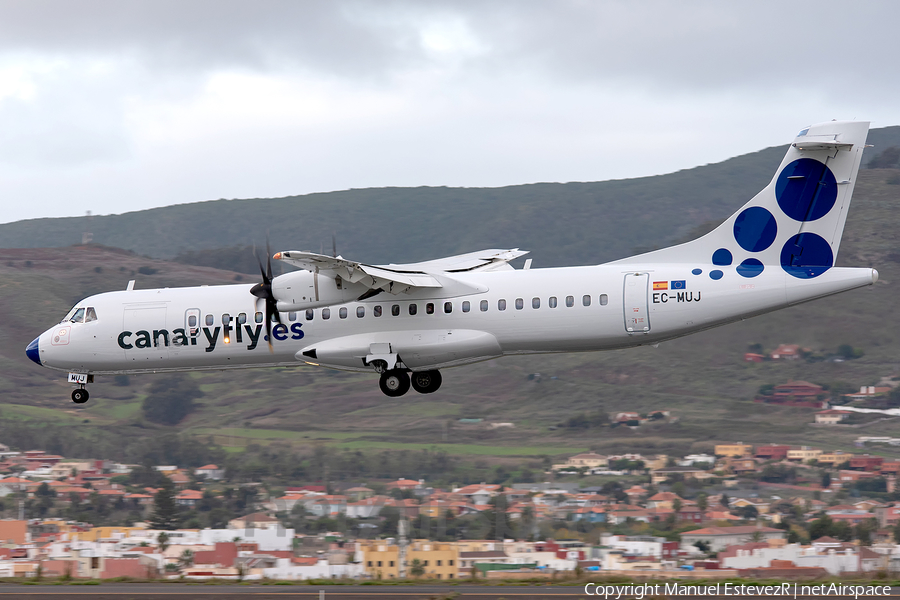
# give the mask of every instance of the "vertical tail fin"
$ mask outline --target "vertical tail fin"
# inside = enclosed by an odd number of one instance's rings
[[[833,121],[807,127],[796,136],[771,182],[750,201],[709,234],[687,243],[620,260],[613,264],[646,263],[688,263],[726,268],[732,267],[743,277],[754,277],[768,267],[780,268],[796,278],[805,279],[817,277],[833,266],[839,249],[842,234],[869,127],[869,122]]]

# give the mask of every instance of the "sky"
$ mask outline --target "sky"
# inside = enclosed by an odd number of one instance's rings
[[[787,142],[806,124],[834,119],[863,119],[878,127],[900,124],[900,65],[895,58],[900,4],[894,1],[627,1],[577,0],[404,1],[66,0],[0,1],[0,223],[32,218],[121,213],[159,206],[224,198],[280,197],[307,193],[382,186],[502,186],[538,182],[596,181],[654,175],[717,161]]]

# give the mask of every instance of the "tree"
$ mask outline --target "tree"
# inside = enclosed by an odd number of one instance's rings
[[[410,573],[412,576],[417,577],[424,576],[425,570],[420,559],[417,558],[412,560],[411,564]]]
[[[696,502],[698,509],[702,511],[706,511],[708,507],[708,498],[706,494],[700,494],[696,497]]]
[[[821,481],[821,486],[823,489],[827,489],[831,487],[832,479],[830,473],[826,471],[823,473]]]
[[[185,549],[179,557],[178,561],[182,568],[189,567],[193,565],[194,557],[194,552],[190,549]]]
[[[169,546],[170,536],[164,531],[158,535],[157,540],[157,545],[160,552],[164,553]]]
[[[154,512],[150,521],[151,528],[159,530],[173,530],[177,528],[178,520],[178,510],[175,501],[175,487],[171,480],[166,476],[160,488],[157,492],[154,498]]]
[[[672,506],[673,510],[676,516],[679,514],[683,506],[683,504],[680,498],[677,498],[673,501]]]
[[[723,507],[728,508],[730,507],[730,503],[729,498],[726,493],[723,492],[720,498],[720,503]]]
[[[142,410],[146,419],[153,422],[165,425],[176,425],[195,409],[193,399],[204,396],[202,392],[193,380],[182,375],[174,375],[158,379],[150,386],[149,394],[142,403]]]

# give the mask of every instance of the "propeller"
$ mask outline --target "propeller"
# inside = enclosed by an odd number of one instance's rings
[[[257,254],[257,259],[259,264],[262,280],[262,282],[256,284],[251,288],[250,293],[257,298],[265,301],[265,320],[268,345],[270,353],[274,353],[272,338],[272,324],[273,318],[277,323],[281,324],[280,316],[277,308],[277,302],[272,292],[272,276],[271,252],[267,235],[266,247],[267,261],[265,268]]]

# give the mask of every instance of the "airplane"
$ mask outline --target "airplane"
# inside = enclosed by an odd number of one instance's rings
[[[268,252],[266,269],[260,263],[261,283],[137,290],[132,280],[125,290],[97,294],[78,302],[60,323],[43,332],[26,347],[27,356],[41,366],[68,372],[74,403],[85,403],[89,397],[86,387],[98,375],[278,366],[303,364],[379,374],[379,389],[388,397],[400,397],[411,389],[426,395],[441,388],[441,370],[509,355],[593,351],[650,345],[877,282],[875,269],[834,267],[870,123],[832,120],[799,131],[769,184],[713,231],[693,241],[594,266],[532,269],[530,260],[517,270],[509,262],[528,253],[517,249],[492,249],[418,263],[374,265],[303,251]],[[271,259],[301,268],[273,278]]]

